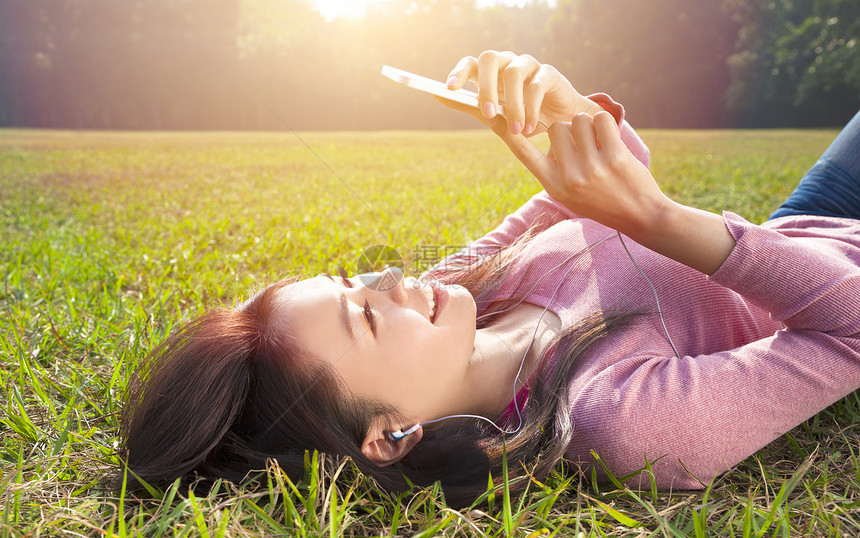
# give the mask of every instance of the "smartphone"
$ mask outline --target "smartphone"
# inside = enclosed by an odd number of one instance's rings
[[[477,93],[464,89],[453,90],[449,89],[445,83],[389,66],[383,65],[381,73],[385,76],[397,82],[416,89],[453,101],[472,107],[477,109],[479,105]],[[504,109],[502,105],[497,106],[497,114],[504,116]]]

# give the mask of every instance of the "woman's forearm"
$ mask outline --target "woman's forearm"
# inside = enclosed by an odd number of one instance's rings
[[[654,204],[649,210],[643,211],[641,217],[620,231],[638,243],[656,252],[708,275],[715,273],[728,257],[735,245],[735,240],[728,230],[721,215],[682,205],[665,197],[662,202]]]

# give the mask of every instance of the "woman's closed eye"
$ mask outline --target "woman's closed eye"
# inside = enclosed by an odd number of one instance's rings
[[[375,337],[377,332],[376,317],[375,313],[367,300],[365,300],[364,307],[363,309],[365,318],[372,333]]]
[[[377,329],[376,319],[376,315],[366,298],[363,308],[363,313],[369,328],[374,336],[375,338]],[[347,273],[343,267],[338,267],[338,274],[341,279],[343,285],[348,288],[352,288],[354,287],[353,283],[349,280]]]

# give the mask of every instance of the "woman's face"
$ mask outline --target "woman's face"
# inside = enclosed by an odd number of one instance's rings
[[[412,278],[404,279],[399,271],[389,269],[382,273],[346,279],[339,276],[322,275],[286,286],[278,291],[276,317],[301,348],[334,367],[352,393],[391,405],[406,417],[418,420],[437,418],[460,394],[474,349],[476,325],[476,307],[471,295],[466,289],[456,285],[444,286],[437,283],[421,286]]]

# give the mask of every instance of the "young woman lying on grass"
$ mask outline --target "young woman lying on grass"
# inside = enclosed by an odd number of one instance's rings
[[[130,393],[122,419],[122,459],[128,463],[130,485],[168,485],[178,477],[239,480],[274,459],[293,476],[302,476],[306,449],[350,458],[387,489],[441,482],[450,504],[467,504],[486,491],[488,473],[499,480],[504,448],[511,474],[530,469],[544,476],[561,457],[604,478],[592,450],[618,478],[650,464],[659,489],[696,489],[860,385],[860,119],[856,116],[770,220],[759,227],[730,212],[719,215],[678,204],[664,196],[648,169],[649,151],[625,121],[623,108],[606,95],[581,96],[556,70],[527,56],[489,52],[462,60],[451,73],[448,86],[460,87],[469,79],[478,83],[483,113],[473,113],[492,128],[545,187],[495,229],[415,280],[392,269],[374,277],[321,276],[275,282],[235,308],[214,309],[177,331],[153,352]],[[545,156],[526,138],[548,124],[551,149]],[[640,473],[629,484],[649,485],[647,473]],[[506,119],[494,115],[499,99],[504,99]]]

